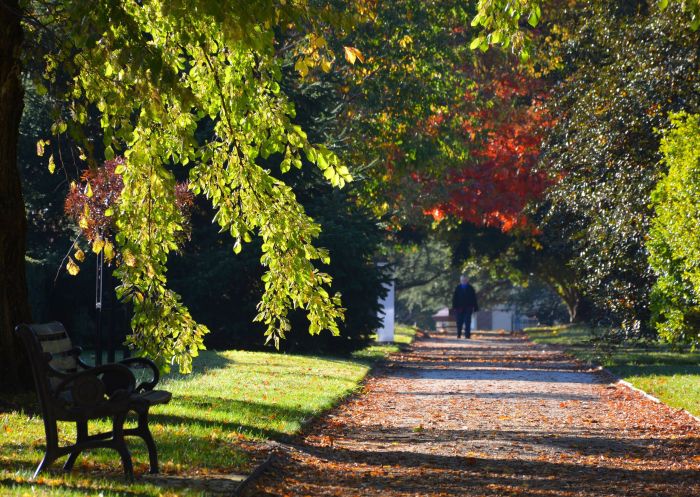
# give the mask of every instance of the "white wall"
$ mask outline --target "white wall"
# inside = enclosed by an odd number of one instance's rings
[[[513,313],[508,311],[493,310],[492,313],[492,330],[498,330],[502,329],[506,331],[512,331],[512,327]]]
[[[388,290],[387,296],[380,301],[381,308],[379,312],[379,317],[383,319],[382,327],[377,332],[377,341],[382,342],[394,342],[394,327],[395,311],[394,307],[395,303],[395,285],[393,281],[387,286]]]

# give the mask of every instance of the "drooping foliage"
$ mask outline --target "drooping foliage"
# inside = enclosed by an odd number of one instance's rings
[[[30,4],[32,21],[25,25],[46,63],[44,79],[37,87],[60,96],[65,105],[51,130],[58,135],[66,133],[80,142],[89,161],[97,150],[82,132],[92,110],[98,111],[106,160],[122,152],[127,161],[114,169],[125,185],[113,214],[117,231],[115,239],[125,262],[117,268],[120,296],[134,305],[132,345],[164,363],[176,363],[186,372],[207,328],[194,322],[179,296],[166,286],[167,260],[186,224],[175,198],[174,165],[196,164],[188,170],[190,189],[209,198],[216,211],[215,222],[234,238],[233,249],[237,254],[256,234],[263,240],[261,261],[268,271],[263,275],[265,290],[255,318],[266,325],[266,336],[276,341],[289,327],[287,313],[290,308],[305,308],[313,335],[327,328],[336,334],[343,315],[339,296],[327,293],[330,277],[313,266],[313,260],[327,260],[327,252],[312,245],[320,229],[304,212],[290,188],[258,163],[260,159],[279,157],[281,171],[300,165],[304,157],[319,167],[330,182],[340,187],[350,180],[349,172],[327,148],[310,144],[304,131],[294,123],[294,108],[280,88],[281,64],[275,52],[275,26],[303,28],[316,22],[340,22],[330,9],[313,9],[304,2],[278,5],[274,2],[153,1],[134,3],[106,0],[94,3],[63,1],[49,9],[41,4]],[[206,138],[197,133],[204,127],[211,129]],[[38,26],[53,26],[50,35]],[[313,57],[304,56],[305,63],[312,63]]]
[[[328,249],[332,256],[328,265],[323,265],[322,269],[333,277],[331,291],[342,293],[345,307],[345,320],[339,324],[340,336],[335,336],[327,331],[312,337],[308,332],[308,320],[301,312],[290,313],[290,329],[280,346],[281,351],[320,351],[337,354],[358,348],[367,342],[378,325],[378,303],[386,276],[375,265],[375,257],[384,238],[383,232],[363,208],[359,208],[344,191],[332,190],[319,184],[301,182],[294,187],[298,197],[308,212],[322,228],[318,243]],[[211,209],[198,200],[193,213],[193,236],[183,247],[182,252],[169,263],[169,279],[174,289],[182,296],[197,321],[206,324],[211,331],[204,339],[208,348],[224,349],[235,348],[258,349],[264,347],[263,325],[252,322],[256,314],[256,307],[264,290],[262,280],[263,269],[259,263],[261,241],[253,240],[246,250],[234,257],[231,253],[226,234],[218,234],[210,228]]]
[[[696,346],[700,343],[700,121],[700,114],[690,115],[681,113],[673,115],[671,121],[672,127],[664,133],[661,143],[661,150],[668,173],[661,178],[653,193],[654,215],[647,244],[650,254],[650,263],[658,278],[652,293],[652,304],[653,318],[660,335],[670,341],[690,343]]]

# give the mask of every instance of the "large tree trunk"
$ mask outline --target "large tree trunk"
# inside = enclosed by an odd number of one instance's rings
[[[0,390],[6,391],[17,390],[26,385],[28,368],[26,362],[20,359],[24,356],[13,334],[13,328],[17,323],[30,321],[30,310],[28,302],[25,268],[26,216],[17,161],[17,149],[24,94],[21,79],[20,51],[22,40],[19,0],[0,0],[0,7]]]

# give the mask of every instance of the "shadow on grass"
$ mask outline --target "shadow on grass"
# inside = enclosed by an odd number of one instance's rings
[[[45,491],[50,491],[52,495],[60,491],[79,493],[82,495],[103,495],[107,496],[118,495],[121,497],[142,497],[145,495],[158,495],[153,492],[145,492],[138,490],[133,491],[123,484],[123,478],[120,483],[116,478],[111,482],[91,487],[83,485],[74,484],[68,481],[63,484],[57,484],[53,482],[49,484],[38,483],[37,481],[19,481],[6,478],[0,480],[0,489],[10,487],[14,487],[18,489],[26,488],[26,492],[22,495],[35,495],[37,486]],[[121,483],[120,488],[118,489],[109,488]],[[104,486],[108,488],[100,488]]]
[[[620,364],[609,367],[615,374],[626,377],[631,376],[647,377],[654,376],[692,375],[696,376],[700,375],[700,365],[690,365],[684,364],[670,365],[648,364]]]
[[[212,408],[208,415],[184,415],[168,413],[157,413],[150,416],[151,425],[156,423],[166,426],[185,426],[190,425],[207,429],[217,428],[228,433],[242,433],[253,437],[279,439],[289,436],[287,432],[277,429],[263,428],[271,421],[277,424],[297,425],[314,415],[313,411],[301,408],[279,406],[280,405],[220,398],[200,395],[181,396],[181,408],[186,409],[191,406],[203,413]],[[235,413],[235,419],[216,419],[221,415],[226,416],[227,413]],[[255,420],[260,426],[251,424],[245,420]]]
[[[304,422],[311,419],[317,412],[299,407],[226,399],[203,395],[181,396],[178,405],[159,408],[150,417],[150,426],[158,448],[161,465],[167,470],[169,466],[187,471],[199,470],[239,471],[248,464],[248,455],[239,447],[240,435],[249,438],[289,440]],[[13,471],[21,469],[32,472],[43,456],[44,444],[43,427],[36,426],[36,438],[32,437],[32,441],[19,444],[4,443],[0,450],[0,467]],[[87,459],[102,466],[116,469],[120,468],[120,461],[116,452],[104,449],[83,452],[75,468],[80,469],[82,460]],[[143,466],[148,462],[147,452],[143,441],[137,437],[128,437],[127,441],[136,467]],[[108,421],[103,421],[90,426],[91,433],[106,429]],[[74,434],[69,432],[62,439],[62,444],[72,443]],[[52,468],[60,468],[65,458],[53,463]],[[72,425],[61,424],[72,431]]]
[[[193,359],[193,363],[192,372],[187,374],[181,374],[177,372],[171,372],[163,377],[164,380],[171,380],[192,379],[216,370],[225,369],[229,367],[233,367],[237,362],[226,356],[224,351],[207,350],[200,352],[199,356]]]

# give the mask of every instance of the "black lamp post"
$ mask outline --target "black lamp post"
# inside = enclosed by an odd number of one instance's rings
[[[102,314],[103,292],[103,278],[104,256],[103,251],[101,251],[97,254],[96,263],[96,284],[95,303],[97,323],[95,346],[95,364],[99,366],[102,362]]]

